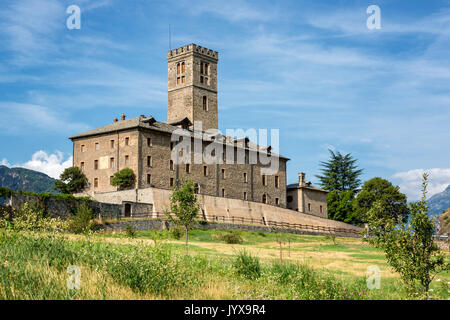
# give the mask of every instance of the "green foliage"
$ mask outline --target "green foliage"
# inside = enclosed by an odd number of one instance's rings
[[[329,161],[325,162],[321,162],[322,170],[321,168],[322,175],[315,176],[320,180],[321,186],[325,189],[331,191],[338,191],[340,192],[351,191],[355,192],[361,184],[359,177],[362,173],[362,169],[358,169],[355,164],[357,160],[352,158],[350,153],[343,155],[339,152],[336,153],[329,149],[330,155],[331,157]]]
[[[178,240],[183,236],[184,232],[182,228],[178,226],[176,227],[174,227],[170,229],[170,234],[171,232],[172,237]]]
[[[13,191],[11,189],[3,187],[0,187],[0,198],[10,198],[13,193]]]
[[[83,191],[86,186],[88,182],[87,178],[81,170],[77,167],[71,167],[64,170],[64,172],[60,174],[60,179],[55,181],[55,190],[59,190],[62,194],[70,194],[77,193]]]
[[[335,190],[328,193],[327,198],[328,218],[331,219],[348,223],[354,223],[359,222],[354,212],[354,202],[355,200],[353,191],[346,191],[340,192]]]
[[[112,185],[115,186],[119,187],[120,190],[130,189],[135,187],[136,176],[135,175],[132,169],[128,168],[125,168],[115,173],[112,180]]]
[[[320,180],[320,184],[322,187],[330,192],[327,196],[328,215],[330,219],[341,221],[348,223],[357,223],[358,221],[353,209],[353,203],[355,194],[361,183],[359,177],[362,173],[362,169],[358,169],[356,165],[356,159],[353,159],[350,153],[343,155],[339,152],[336,153],[331,150],[329,150],[331,158],[326,162],[321,162],[322,170],[321,168],[322,175],[315,176]]]
[[[175,187],[171,195],[170,200],[170,212],[166,209],[164,213],[170,221],[178,226],[184,227],[186,235],[186,251],[188,254],[188,231],[196,221],[197,215],[200,209],[198,201],[195,194],[195,186],[193,182],[189,179],[180,187]]]
[[[271,273],[276,276],[276,281],[282,284],[285,284],[292,283],[298,275],[299,273],[299,268],[298,266],[293,264],[288,264],[290,263],[280,265],[280,263],[276,262],[272,263]]]
[[[409,212],[407,205],[407,199],[405,195],[399,191],[399,186],[393,186],[390,181],[377,177],[365,182],[361,190],[356,197],[355,206],[355,211],[356,215],[361,222],[366,222],[367,218],[366,217],[367,213],[372,207],[375,202],[377,202],[382,206],[383,210],[377,211],[383,216],[377,217],[382,220],[391,219],[398,221],[406,222],[408,218]]]
[[[95,231],[99,229],[98,223],[94,220],[94,216],[92,208],[84,201],[77,209],[75,215],[70,219],[69,226],[70,230],[75,233],[88,233],[91,231]]]
[[[243,240],[239,233],[235,231],[231,231],[221,236],[222,240],[226,242],[228,244],[242,244],[243,242]]]
[[[237,273],[238,274],[248,279],[258,279],[261,275],[261,267],[260,262],[258,257],[252,255],[245,250],[241,250],[237,255],[234,261],[234,267]]]
[[[126,223],[125,226],[125,230],[127,237],[131,238],[135,238],[137,233],[134,224],[130,223]]]
[[[25,203],[21,209],[13,210],[12,215],[12,221],[11,225],[15,231],[29,230],[40,231],[62,231],[67,229],[67,221],[62,220],[58,217],[59,218],[54,218],[46,217],[43,209],[37,205],[33,204]],[[6,227],[10,224],[4,222],[0,222],[0,226]]]
[[[369,241],[376,246],[384,249],[388,263],[395,271],[399,273],[403,281],[411,292],[416,292],[419,283],[421,294],[426,297],[428,293],[430,283],[439,272],[450,269],[449,264],[445,262],[445,257],[432,239],[435,230],[433,221],[427,216],[428,210],[426,199],[428,174],[424,174],[422,186],[422,200],[409,204],[409,209],[411,213],[411,221],[407,223],[399,216],[396,222],[394,219],[385,219],[383,203],[377,200],[368,213],[368,218],[370,230],[370,236]]]

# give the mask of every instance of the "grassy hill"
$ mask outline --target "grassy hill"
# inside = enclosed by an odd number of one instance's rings
[[[14,190],[14,191],[21,190],[29,192],[41,193],[50,192],[55,192],[54,185],[55,179],[54,179],[43,173],[23,168],[9,168],[5,166],[0,166],[0,187],[5,187]]]
[[[383,253],[360,239],[348,238],[338,238],[334,241],[324,236],[299,235],[238,231],[243,240],[242,244],[228,244],[223,239],[228,232],[223,230],[191,230],[190,256],[186,256],[183,239],[177,240],[169,231],[138,232],[136,238],[129,238],[125,233],[111,234],[95,234],[88,237],[82,235],[38,233],[14,233],[0,232],[0,256],[9,256],[0,269],[0,299],[230,299],[258,300],[271,299],[326,299],[349,300],[380,299],[404,299],[408,297],[398,275],[389,268]],[[449,299],[448,286],[450,274],[446,272],[439,275],[431,286],[433,290],[432,299]],[[75,263],[81,270],[82,285],[80,290],[67,290],[67,266]],[[381,290],[368,290],[366,283],[367,267],[377,265],[381,271]],[[280,266],[280,254],[279,237],[282,242],[283,265]]]

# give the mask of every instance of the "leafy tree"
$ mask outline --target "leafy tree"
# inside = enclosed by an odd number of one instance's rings
[[[136,179],[136,177],[132,169],[128,168],[125,168],[115,173],[112,180],[111,184],[114,186],[118,186],[121,190],[127,189],[134,188]]]
[[[339,152],[336,153],[329,149],[331,159],[326,162],[321,162],[322,170],[321,168],[322,175],[318,175],[316,176],[320,181],[321,186],[325,189],[331,191],[337,191],[341,192],[348,191],[356,191],[362,182],[358,179],[362,172],[362,169],[358,169],[355,164],[357,160],[352,158],[350,153],[343,155]]]
[[[86,186],[88,182],[87,178],[81,170],[77,167],[65,168],[64,172],[60,175],[60,179],[55,181],[55,190],[57,190],[64,194],[71,194],[81,192]]]
[[[392,183],[387,180],[377,177],[365,182],[361,190],[356,197],[355,206],[355,214],[360,222],[365,222],[366,220],[367,213],[372,207],[374,203],[378,201],[380,206],[382,206],[383,210],[378,212],[383,216],[377,217],[381,220],[392,219],[395,221],[399,221],[406,222],[409,215],[409,210],[407,204],[407,196],[400,192],[398,186],[393,186]]]
[[[353,210],[354,197],[361,182],[358,177],[362,174],[362,169],[358,169],[356,165],[357,160],[352,158],[351,154],[342,155],[340,152],[335,153],[331,150],[329,150],[331,156],[329,161],[325,162],[321,162],[322,170],[321,168],[322,175],[315,176],[320,180],[320,184],[322,187],[330,192],[327,197],[328,215],[330,219],[341,221],[348,223],[358,223],[359,221]]]
[[[353,211],[354,203],[354,191],[348,191],[340,192],[335,190],[330,192],[327,196],[328,218],[333,220],[342,221],[348,223],[356,223],[358,222],[354,214],[354,209]]]
[[[425,298],[429,290],[430,283],[439,272],[450,270],[450,264],[445,262],[445,256],[437,246],[432,237],[435,230],[434,224],[427,214],[429,210],[426,202],[427,184],[428,174],[424,174],[422,185],[422,200],[409,204],[409,209],[411,213],[411,221],[408,223],[400,216],[396,219],[386,219],[383,213],[384,209],[381,200],[376,201],[369,211],[367,216],[369,221],[370,233],[369,241],[376,246],[384,249],[388,263],[395,271],[399,273],[403,281],[412,292],[416,290],[418,283]]]
[[[170,198],[171,205],[170,206],[170,213],[167,209],[163,211],[167,218],[172,222],[181,227],[185,228],[186,249],[186,253],[189,254],[188,247],[188,231],[196,221],[196,218],[200,208],[198,201],[195,195],[195,184],[191,180],[187,180],[182,186],[175,187]]]

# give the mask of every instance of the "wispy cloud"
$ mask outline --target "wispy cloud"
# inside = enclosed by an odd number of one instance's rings
[[[421,186],[422,174],[426,172],[430,174],[429,179],[428,191],[427,198],[432,196],[445,190],[450,183],[450,168],[433,168],[431,169],[416,169],[403,172],[399,172],[393,175],[393,179],[398,179],[400,182],[400,190],[408,196],[408,200],[411,201],[420,199],[421,195]]]

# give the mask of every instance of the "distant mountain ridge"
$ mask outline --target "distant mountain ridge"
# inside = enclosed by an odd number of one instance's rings
[[[427,201],[430,211],[429,210],[429,215],[433,215],[433,216],[442,214],[444,211],[450,208],[450,185],[448,185],[446,189],[442,192],[434,195]]]
[[[55,179],[54,179],[43,173],[28,169],[16,167],[17,168],[9,168],[0,164],[0,186],[3,187],[9,188],[15,191],[20,190],[30,192],[40,193],[51,192],[56,192],[54,189],[54,185]]]

